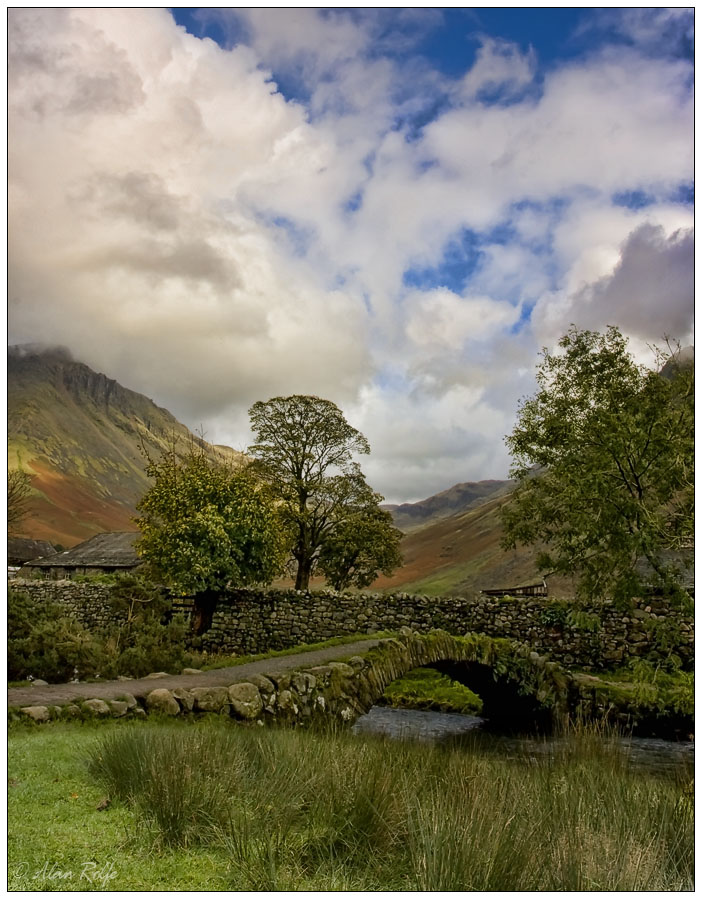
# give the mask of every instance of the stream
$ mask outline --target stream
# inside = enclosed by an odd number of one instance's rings
[[[553,752],[565,739],[552,736],[502,735],[484,731],[484,718],[459,714],[375,706],[353,724],[353,733],[365,735],[383,735],[397,740],[410,739],[441,743],[451,742],[452,746],[476,746],[477,741],[490,746],[491,751],[507,759],[521,757],[537,760]],[[677,742],[645,737],[610,738],[621,745],[633,766],[653,772],[671,774],[683,772],[693,778],[694,762],[694,743],[690,741]]]

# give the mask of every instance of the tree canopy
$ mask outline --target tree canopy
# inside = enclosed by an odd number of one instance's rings
[[[373,567],[373,541],[367,541],[363,576],[361,548],[344,576],[331,564],[334,552],[348,545],[342,538],[352,519],[369,529],[381,498],[370,489],[353,454],[369,454],[369,446],[365,437],[348,423],[339,408],[331,401],[307,395],[292,395],[254,404],[249,412],[256,441],[247,451],[255,460],[254,469],[268,484],[279,503],[279,512],[290,535],[291,553],[296,564],[296,589],[305,589],[318,562],[324,558],[324,570],[333,583],[354,583],[367,577]],[[377,538],[375,544],[381,554],[377,561],[377,571],[386,567],[391,551]],[[396,537],[388,530],[385,535],[386,544]],[[348,580],[356,566],[357,574]]]
[[[678,363],[676,354],[658,354],[656,371],[637,365],[627,350],[627,341],[616,327],[610,327],[605,334],[571,328],[559,343],[560,352],[550,353],[545,349],[537,373],[537,393],[522,403],[514,431],[505,439],[514,459],[511,475],[518,484],[503,514],[504,546],[543,543],[536,562],[542,570],[577,577],[579,594],[593,598],[631,599],[649,586],[681,597],[681,562],[693,541],[694,410],[693,405],[693,367]]]
[[[136,506],[140,516],[135,521],[142,535],[136,547],[158,577],[166,584],[186,592],[198,593],[219,590],[229,585],[238,586],[268,582],[281,571],[284,559],[284,544],[276,510],[265,486],[256,481],[245,467],[237,469],[210,460],[202,448],[194,446],[181,458],[173,447],[158,460],[147,458],[146,472],[155,482]]]
[[[329,583],[338,591],[353,586],[359,588],[368,587],[380,574],[389,575],[403,563],[399,545],[403,533],[393,526],[393,520],[390,513],[379,508],[380,495],[374,495],[375,499],[373,503],[349,512],[323,540],[320,551],[319,568]]]

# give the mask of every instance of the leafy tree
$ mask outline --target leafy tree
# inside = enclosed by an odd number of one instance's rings
[[[693,543],[693,367],[668,362],[666,376],[635,364],[627,349],[627,341],[615,326],[604,334],[572,328],[560,341],[561,353],[543,352],[543,360],[537,371],[538,393],[523,402],[515,429],[505,440],[515,460],[510,474],[519,483],[503,515],[505,547],[543,542],[537,561],[540,569],[577,577],[579,595],[629,600],[649,584],[683,598],[676,553]]]
[[[7,477],[7,525],[8,535],[16,535],[20,533],[23,520],[27,514],[31,492],[31,476],[27,473],[20,469],[8,470]]]
[[[332,535],[341,534],[347,523],[362,510],[377,508],[380,496],[372,492],[352,454],[369,454],[369,445],[365,437],[348,423],[337,406],[330,401],[307,395],[292,395],[254,404],[249,412],[256,441],[247,451],[255,460],[255,469],[270,486],[279,503],[280,514],[289,532],[296,569],[295,589],[306,589],[325,545],[328,549],[327,563],[331,563]]]
[[[214,593],[230,585],[239,586],[270,581],[282,568],[283,546],[277,514],[265,487],[256,482],[247,468],[234,469],[226,465],[213,463],[202,448],[194,446],[181,458],[172,447],[158,462],[147,457],[146,473],[155,481],[136,507],[141,516],[135,520],[142,535],[136,547],[155,575],[165,584],[188,593]]]
[[[319,567],[328,582],[338,591],[351,586],[359,588],[367,587],[381,574],[390,575],[395,568],[402,564],[402,556],[398,547],[403,533],[394,527],[391,514],[379,508],[380,496],[375,494],[376,502],[352,512],[337,525],[325,538],[320,550]]]

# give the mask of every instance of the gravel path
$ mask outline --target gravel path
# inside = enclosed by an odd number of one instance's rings
[[[115,699],[127,692],[140,699],[156,688],[172,689],[205,686],[225,686],[254,674],[278,674],[291,670],[318,665],[363,654],[380,642],[375,638],[287,656],[275,657],[230,667],[206,671],[195,675],[170,675],[158,678],[145,678],[121,681],[35,686],[8,689],[8,706],[13,707],[35,705],[60,705],[64,702],[79,699]]]

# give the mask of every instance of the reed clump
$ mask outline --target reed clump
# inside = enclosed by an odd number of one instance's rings
[[[577,727],[541,753],[498,756],[484,742],[456,747],[364,738],[344,732],[323,734],[292,730],[240,729],[209,721],[193,725],[171,723],[122,729],[95,743],[89,768],[113,798],[132,805],[139,830],[152,832],[156,844],[186,847],[198,844],[220,849],[228,857],[232,890],[421,890],[425,891],[552,890],[684,890],[693,888],[693,818],[687,776],[657,775],[633,769],[619,744]]]

